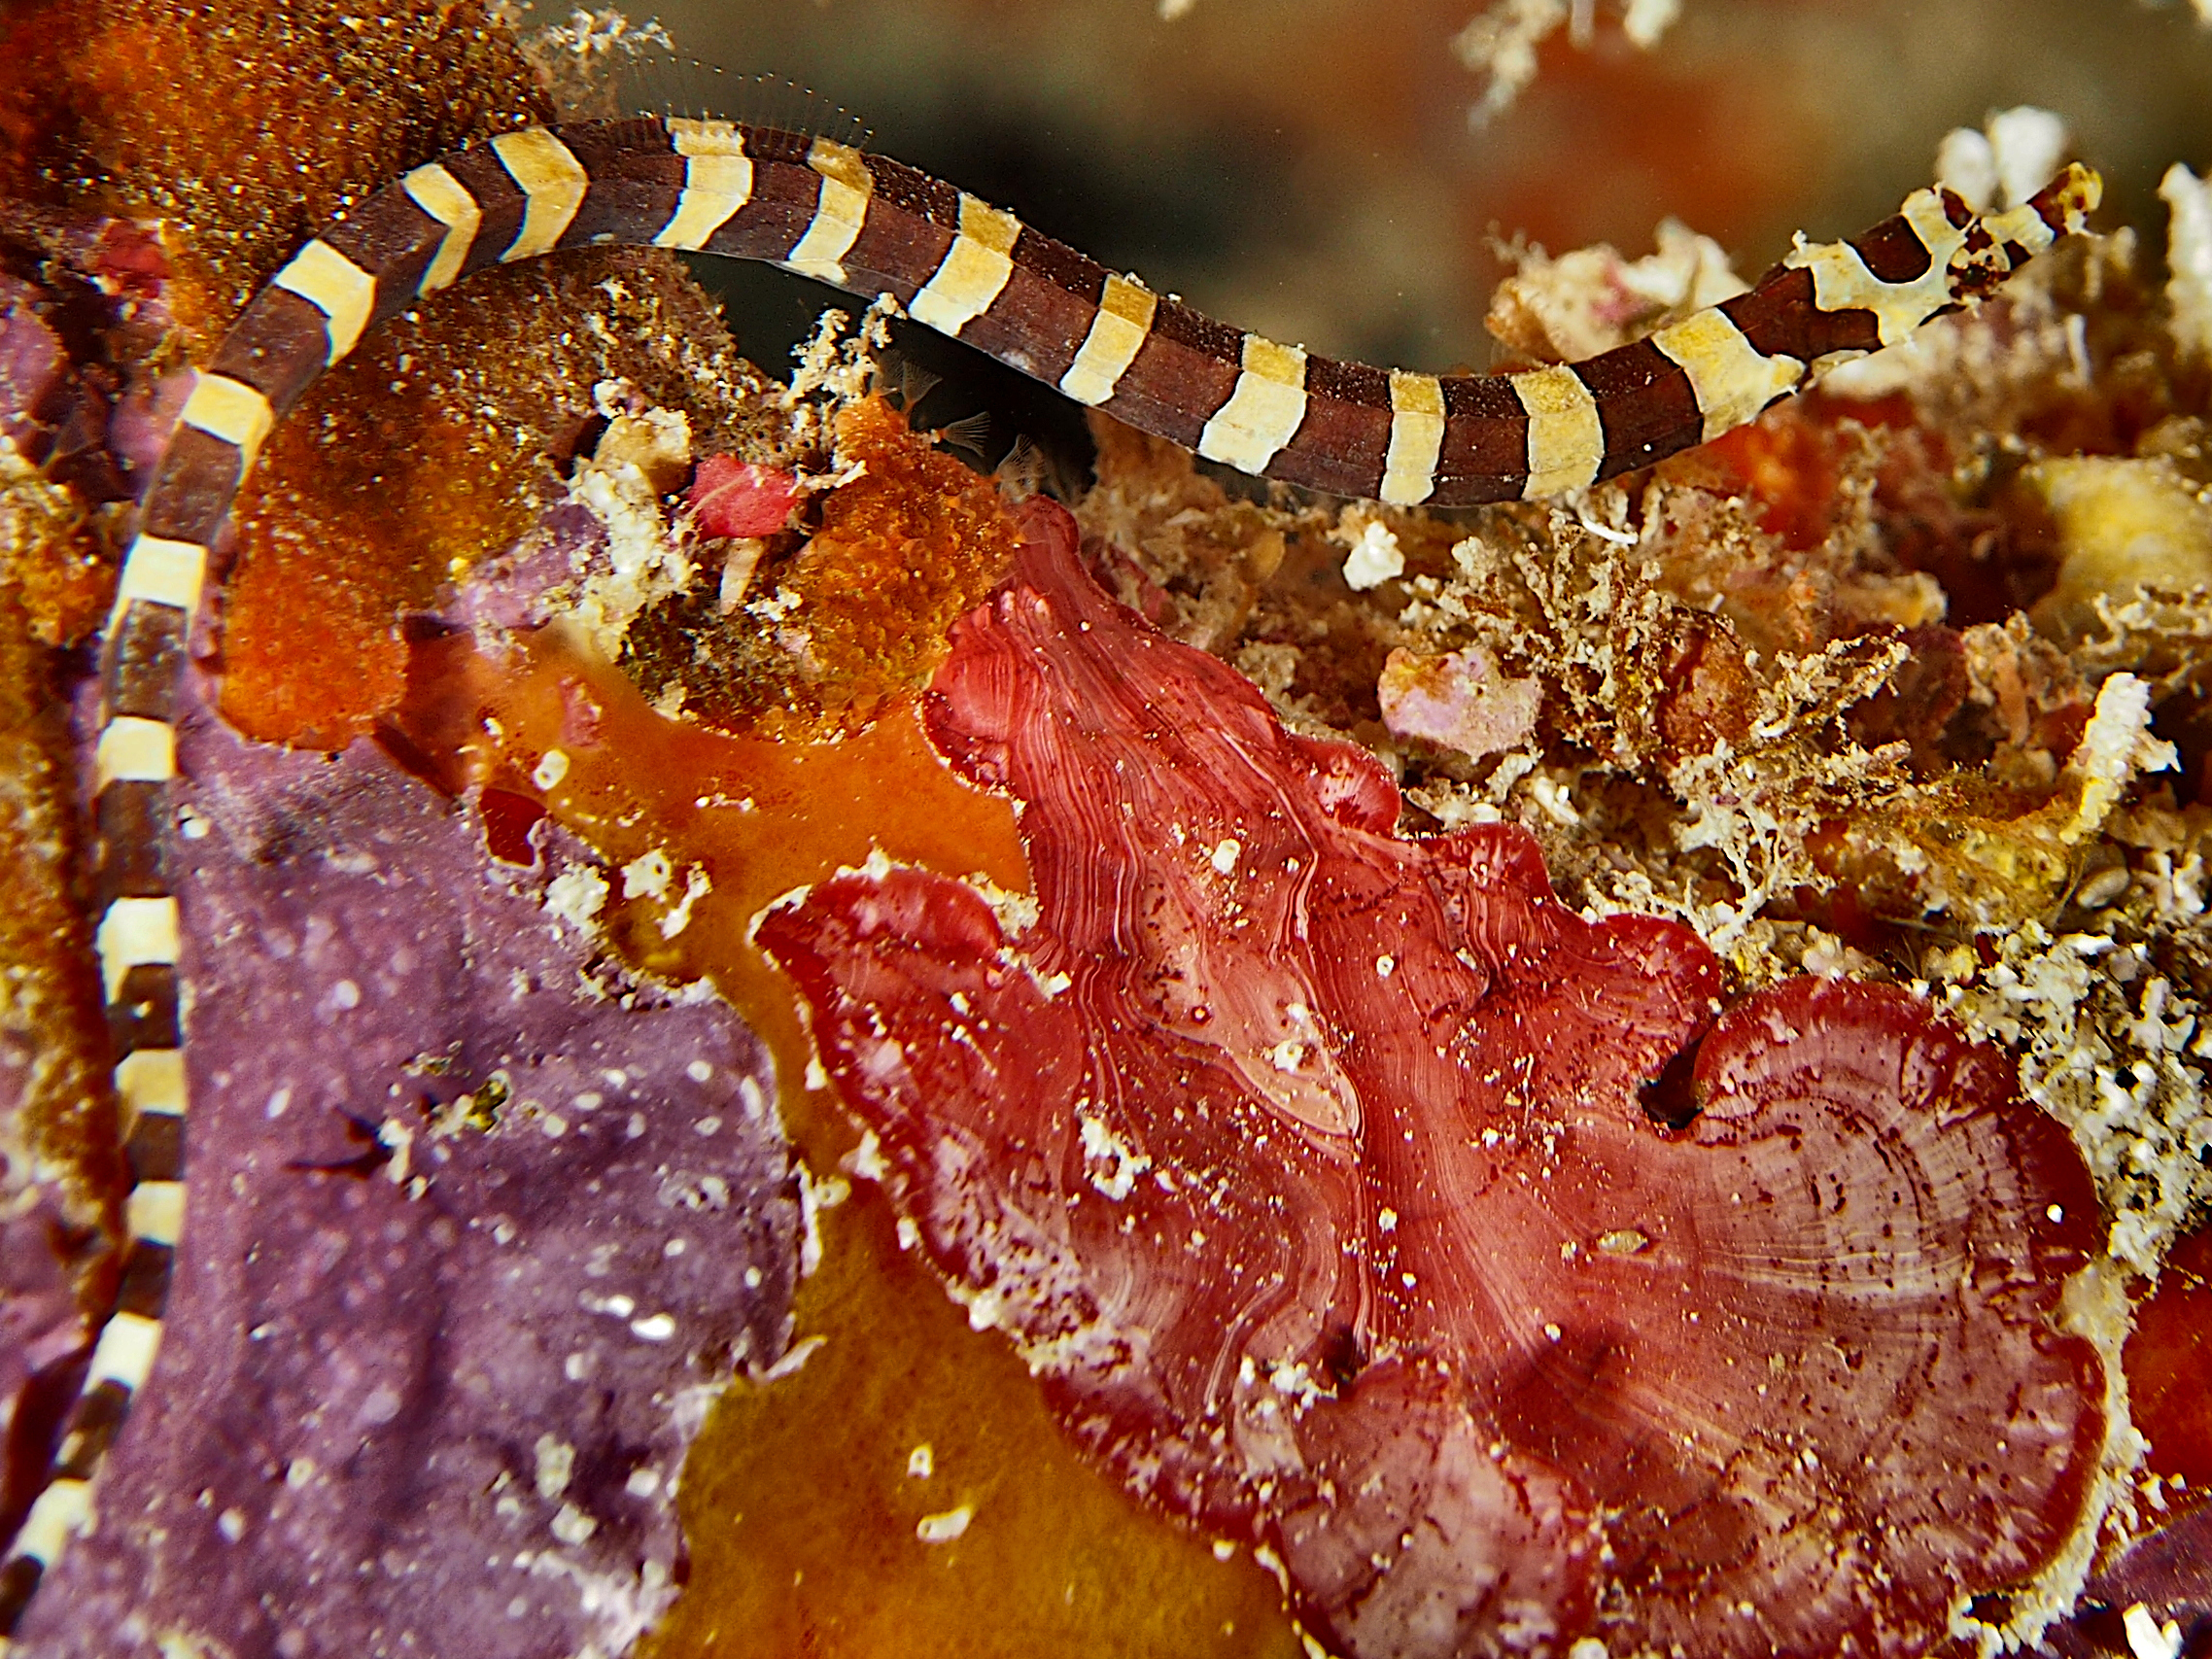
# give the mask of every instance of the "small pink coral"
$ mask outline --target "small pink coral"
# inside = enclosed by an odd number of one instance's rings
[[[1541,703],[1541,684],[1536,679],[1504,676],[1491,653],[1477,644],[1442,657],[1428,657],[1400,648],[1391,650],[1376,686],[1384,723],[1398,737],[1424,741],[1478,759],[1518,747],[1533,733]]]
[[[802,494],[795,474],[724,456],[708,456],[699,462],[686,500],[703,535],[718,537],[767,536],[782,529]]]

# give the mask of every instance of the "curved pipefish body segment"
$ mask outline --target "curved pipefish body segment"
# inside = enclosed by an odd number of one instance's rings
[[[121,1288],[45,1486],[0,1565],[0,1646],[69,1538],[89,1522],[91,1479],[154,1364],[184,1211],[188,1082],[177,1017],[180,917],[162,862],[176,768],[177,687],[189,638],[241,481],[275,423],[377,324],[480,268],[599,243],[646,245],[775,262],[866,295],[893,295],[915,318],[1127,423],[1251,472],[1338,495],[1451,506],[1570,492],[1699,443],[1750,418],[1830,362],[1888,343],[1936,313],[1975,300],[2012,268],[2080,224],[2097,197],[2096,176],[2073,167],[2022,209],[1978,222],[1948,192],[1919,191],[1900,215],[1849,244],[1800,248],[1749,293],[1591,361],[1506,376],[1434,376],[1338,363],[1211,321],[936,179],[833,140],[723,121],[670,117],[514,131],[417,167],[308,242],[252,301],[196,380],[150,489],[106,638],[97,772],[97,935],[134,1182]]]

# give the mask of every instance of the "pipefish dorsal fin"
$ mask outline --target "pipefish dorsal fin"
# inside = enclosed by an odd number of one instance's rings
[[[835,99],[799,81],[770,73],[734,72],[703,60],[667,54],[638,53],[624,67],[617,88],[619,112],[662,119],[723,121],[828,140],[854,149],[869,149],[874,136],[871,126]]]

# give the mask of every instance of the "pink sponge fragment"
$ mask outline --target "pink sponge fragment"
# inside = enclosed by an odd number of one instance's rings
[[[685,499],[703,535],[723,537],[764,536],[781,530],[802,494],[795,474],[724,456],[708,456],[699,463]]]

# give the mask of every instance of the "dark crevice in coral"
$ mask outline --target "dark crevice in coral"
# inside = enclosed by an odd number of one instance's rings
[[[1687,1127],[1698,1116],[1702,1108],[1694,1084],[1701,1036],[1672,1056],[1657,1075],[1639,1086],[1638,1098],[1646,1116],[1665,1129],[1678,1131]]]

